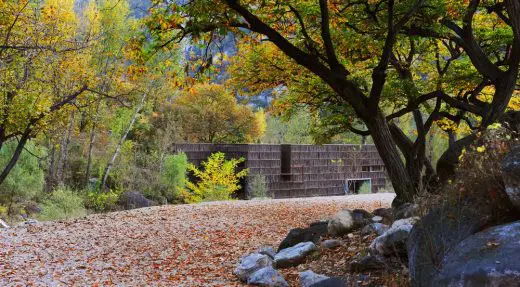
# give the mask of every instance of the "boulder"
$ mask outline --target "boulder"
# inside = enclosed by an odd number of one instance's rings
[[[404,203],[395,210],[394,211],[394,218],[398,220],[399,219],[414,217],[419,215],[419,206],[416,204],[408,203]]]
[[[462,241],[457,245],[446,255],[442,261],[440,272],[435,275],[432,286],[520,286],[520,221],[502,225],[486,229],[471,236]]]
[[[379,236],[385,233],[389,228],[390,227],[386,225],[381,223],[371,223],[373,224],[366,225],[361,231],[361,235],[364,236],[369,235],[373,233],[377,234]]]
[[[317,283],[324,280],[329,279],[329,277],[324,275],[314,273],[312,270],[307,270],[299,273],[300,285],[302,287],[309,287],[316,283]]]
[[[372,222],[377,223],[379,223],[383,221],[383,217],[379,216],[375,216],[371,218]]]
[[[291,230],[286,237],[280,244],[278,250],[279,251],[286,248],[290,247],[302,242],[307,242],[312,241],[310,242],[316,243],[320,240],[322,236],[326,235],[328,232],[327,226],[328,222],[326,221],[311,223],[308,228],[296,228]]]
[[[272,259],[274,259],[274,257],[276,254],[276,252],[274,248],[270,246],[264,246],[255,251],[255,253],[257,253],[269,256]]]
[[[520,210],[520,145],[513,147],[511,151],[505,156],[501,163],[502,176],[504,181],[505,187],[505,191],[511,202],[516,208]]]
[[[342,245],[342,242],[340,240],[334,239],[330,239],[321,242],[321,246],[322,248],[331,249],[338,247]]]
[[[270,266],[259,269],[250,275],[247,281],[247,284],[252,285],[271,287],[288,287],[289,285],[280,273],[271,266]]]
[[[359,260],[355,260],[351,262],[349,266],[350,272],[363,272],[379,270],[387,268],[384,259],[379,256],[367,256]]]
[[[434,275],[438,272],[438,268],[447,253],[452,251],[454,246],[466,238],[477,232],[490,223],[489,213],[481,209],[470,206],[445,204],[441,207],[433,210],[414,225],[413,229],[409,236],[407,245],[410,277],[412,286],[432,286],[432,280]]]
[[[308,255],[317,249],[316,245],[312,242],[303,242],[288,248],[283,249],[274,256],[274,261],[276,268],[283,268],[295,266],[301,263],[305,258]]]
[[[326,279],[322,281],[320,281],[311,285],[310,287],[347,287],[347,283],[341,279],[340,278],[332,277],[333,278]]]
[[[242,282],[247,282],[249,277],[256,271],[265,267],[270,267],[274,264],[272,260],[269,256],[262,254],[256,253],[252,253],[243,257],[242,257],[238,265],[232,273],[237,276]]]
[[[385,222],[391,222],[394,220],[393,209],[391,208],[378,208],[372,212],[373,214],[373,215],[382,217]]]
[[[353,210],[352,211],[352,215],[355,223],[359,228],[359,226],[363,226],[370,222],[370,221],[373,216],[372,214],[365,210],[361,209],[355,209]]]
[[[375,239],[370,246],[370,253],[373,255],[395,256],[402,257],[406,257],[407,253],[407,245],[408,237],[413,227],[413,225],[419,218],[408,218],[395,221],[389,229],[383,234]]]
[[[352,211],[348,210],[341,210],[332,217],[328,224],[328,233],[333,236],[340,236],[348,233],[356,228],[356,223],[353,216]]]
[[[148,207],[152,205],[152,201],[143,196],[141,193],[137,192],[126,192],[121,195],[121,196],[119,200],[119,205],[120,205],[126,209],[132,209],[139,208]]]

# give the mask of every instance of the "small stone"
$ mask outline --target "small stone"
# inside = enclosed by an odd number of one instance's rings
[[[276,268],[284,268],[289,267],[296,266],[302,262],[305,258],[309,254],[317,249],[316,245],[312,242],[303,242],[291,247],[282,250],[275,255],[274,261]]]
[[[288,287],[289,285],[280,273],[272,267],[268,266],[260,269],[256,271],[252,274],[247,281],[247,284],[252,285],[271,287]]]
[[[324,275],[314,273],[312,270],[307,270],[299,273],[300,285],[302,287],[309,287],[314,284],[324,280],[329,279],[329,277]]]
[[[379,223],[384,219],[380,216],[375,216],[373,217],[372,218],[372,222]]]
[[[384,269],[386,265],[385,264],[384,260],[380,257],[376,256],[367,256],[359,260],[355,260],[351,262],[349,268],[350,268],[350,272],[362,272],[378,270]]]
[[[349,247],[348,246],[347,251],[352,252],[356,251],[357,249],[356,248],[351,246],[352,247]]]
[[[276,252],[274,248],[270,246],[264,246],[260,248],[255,252],[257,253],[269,256],[272,259],[274,259],[274,257],[276,254]]]
[[[251,275],[258,270],[262,268],[272,266],[273,262],[269,256],[262,254],[256,253],[252,253],[248,255],[241,258],[240,262],[233,272],[233,274],[237,276],[241,281],[246,282]]]
[[[326,240],[320,243],[322,248],[331,249],[338,247],[342,245],[342,242],[340,240],[332,239],[328,239],[330,240]]]
[[[354,234],[350,233],[346,235],[348,236],[347,237],[350,239],[354,238]]]
[[[352,212],[349,210],[341,210],[332,217],[328,224],[328,233],[333,236],[340,236],[349,232],[356,228],[355,223]]]

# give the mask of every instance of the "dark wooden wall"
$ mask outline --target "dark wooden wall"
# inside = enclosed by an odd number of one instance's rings
[[[249,168],[250,176],[260,174],[265,176],[271,195],[276,198],[285,198],[319,196],[336,195],[343,195],[349,190],[345,183],[350,179],[370,179],[373,193],[387,186],[388,180],[383,163],[374,145],[281,145],[259,144],[175,144],[171,149],[175,152],[185,152],[190,162],[196,165],[207,159],[210,154],[216,152],[224,152],[228,158],[244,157],[246,161],[243,168]],[[242,186],[248,186],[245,181]]]

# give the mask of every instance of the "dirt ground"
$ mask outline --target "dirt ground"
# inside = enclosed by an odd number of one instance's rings
[[[277,246],[291,228],[303,227],[312,222],[329,217],[342,208],[362,208],[368,210],[389,206],[393,197],[392,193],[348,196],[277,200],[230,201],[191,205],[163,206],[89,216],[84,218],[65,221],[39,223],[28,227],[19,227],[0,230],[0,286],[244,286],[231,274],[238,260],[243,255],[264,245]],[[292,285],[296,286],[295,269],[283,271]],[[316,266],[317,271],[327,272],[327,268]]]

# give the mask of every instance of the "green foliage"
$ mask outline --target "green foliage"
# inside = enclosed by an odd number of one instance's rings
[[[266,180],[265,176],[260,174],[256,174],[254,175],[249,177],[248,179],[248,183],[249,197],[252,198],[269,198],[269,191]]]
[[[8,216],[13,216],[19,213],[23,212],[22,204],[27,201],[34,199],[42,192],[44,184],[44,174],[39,164],[37,156],[39,157],[44,156],[44,150],[35,146],[34,142],[27,142],[26,149],[21,154],[18,162],[0,186],[0,206],[4,206],[5,212]],[[12,141],[3,145],[0,151],[0,167],[5,167],[9,161],[16,147],[17,143]]]
[[[118,210],[118,206],[117,204],[120,198],[121,192],[117,191],[112,191],[112,190],[105,192],[100,192],[96,190],[88,190],[86,194],[85,205],[88,208],[98,212]]]
[[[41,213],[39,217],[43,220],[50,220],[65,219],[79,217],[83,216],[87,214],[86,210],[84,206],[84,201],[82,197],[71,190],[65,187],[59,187],[51,193],[48,198],[43,201],[41,205]]]
[[[163,169],[162,173],[161,178],[162,183],[166,186],[167,190],[165,196],[168,201],[172,202],[178,198],[185,187],[186,177],[188,166],[188,159],[185,153],[179,153],[172,155],[168,155],[164,158]]]
[[[202,169],[197,168],[191,163],[188,168],[198,180],[194,183],[187,180],[186,185],[188,190],[183,191],[183,197],[186,202],[191,203],[195,203],[205,201],[228,200],[232,199],[232,194],[241,188],[239,181],[248,174],[248,168],[237,172],[236,170],[239,164],[245,161],[245,158],[225,160],[225,154],[221,152],[211,154],[207,161],[202,163]]]

